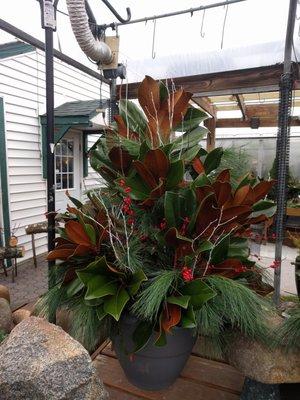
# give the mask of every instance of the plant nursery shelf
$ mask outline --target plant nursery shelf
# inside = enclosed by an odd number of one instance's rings
[[[143,391],[135,387],[128,382],[111,347],[111,343],[105,343],[94,355],[94,364],[98,371],[101,378],[109,391],[111,400],[136,400],[140,399],[153,400],[186,400],[195,399],[199,400],[203,399],[208,400],[238,400],[241,392],[244,380],[244,376],[235,369],[224,363],[202,358],[196,353],[192,354],[180,377],[173,386],[166,390],[155,392],[147,391]]]

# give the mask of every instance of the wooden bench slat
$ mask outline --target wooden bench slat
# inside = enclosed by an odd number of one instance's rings
[[[135,387],[128,382],[121,368],[117,359],[101,354],[94,361],[95,366],[99,372],[99,375],[103,381],[107,386],[117,390],[123,391],[128,394],[132,394],[136,397],[148,400],[187,400],[194,399],[217,400],[238,400],[240,395],[224,391],[223,391],[218,388],[209,387],[203,384],[187,378],[180,377],[173,386],[166,390],[157,392],[143,391]]]

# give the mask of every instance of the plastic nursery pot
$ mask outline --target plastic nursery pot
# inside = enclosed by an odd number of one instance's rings
[[[145,347],[133,354],[132,353],[135,346],[131,337],[139,322],[137,319],[129,315],[124,315],[119,324],[119,329],[117,334],[112,338],[114,349],[121,365],[127,378],[132,384],[141,389],[148,390],[159,390],[164,389],[173,384],[180,374],[184,367],[189,357],[196,340],[195,330],[176,327],[172,329],[172,334],[167,334],[167,345],[160,347],[156,346],[155,342],[157,335],[153,334]]]

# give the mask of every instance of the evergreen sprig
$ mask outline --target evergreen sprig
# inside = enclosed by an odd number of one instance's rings
[[[131,309],[134,315],[143,320],[155,321],[157,319],[160,308],[163,302],[166,298],[170,290],[178,277],[178,271],[174,270],[166,270],[162,271],[158,271],[147,283],[147,285],[143,291],[139,295],[137,301],[133,305]]]

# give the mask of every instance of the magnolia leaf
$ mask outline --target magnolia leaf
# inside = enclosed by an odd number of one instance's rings
[[[262,181],[253,187],[253,190],[256,203],[257,202],[265,197],[272,187],[274,185],[275,181],[273,180],[269,181]]]
[[[194,146],[199,144],[199,143],[207,133],[207,129],[203,127],[198,127],[194,129],[183,134],[177,138],[172,142],[174,149],[178,149],[181,150],[186,148],[190,148]]]
[[[139,175],[146,184],[152,190],[157,187],[157,183],[151,172],[145,165],[145,164],[138,160],[137,160],[133,162],[133,166],[136,170]]]
[[[142,282],[147,281],[147,277],[143,271],[144,270],[140,269],[132,275],[132,279],[129,284],[127,289],[129,294],[132,296],[134,296],[138,291],[142,283]]]
[[[167,191],[165,194],[164,205],[165,218],[169,227],[176,227],[179,221],[181,213],[181,201],[179,196],[178,193],[171,192]]]
[[[89,246],[91,245],[91,241],[84,228],[82,224],[76,221],[68,221],[65,225],[65,230],[68,237],[71,241],[77,244],[85,246]]]
[[[209,116],[205,112],[200,109],[193,107],[189,107],[182,122],[181,122],[177,125],[175,130],[184,132],[190,130],[194,129],[196,127],[203,121],[209,118]]]
[[[167,175],[169,170],[170,164],[169,160],[165,154],[161,149],[157,148],[158,149],[148,151],[145,156],[143,163],[151,172],[154,177],[158,180],[160,178],[166,178]]]
[[[228,252],[230,243],[230,234],[226,234],[228,235],[223,236],[215,245],[211,252],[211,264],[214,265],[219,263],[225,260],[227,257]]]
[[[96,308],[96,314],[99,320],[100,321],[101,321],[105,318],[107,314],[104,310],[104,308],[103,304],[101,305],[100,306]]]
[[[191,185],[193,188],[207,186],[207,185],[211,185],[211,182],[207,176],[203,173],[201,173],[192,183]]]
[[[187,310],[182,313],[181,324],[182,327],[185,328],[192,329],[196,327],[196,323],[195,314],[193,308],[194,307],[190,305]]]
[[[222,156],[223,156],[223,149],[220,147],[214,149],[208,153],[205,159],[204,164],[205,173],[208,174],[214,170],[217,169],[220,164]]]
[[[67,293],[67,297],[71,298],[71,297],[75,296],[78,292],[84,288],[84,285],[82,281],[78,278],[76,278],[68,285],[66,295]]]
[[[116,283],[116,279],[109,277],[100,275],[96,275],[89,278],[88,280],[84,278],[86,283],[87,291],[85,297],[86,300],[90,300],[116,294],[118,288]],[[82,274],[78,270],[77,274],[82,281]]]
[[[212,298],[216,296],[217,293],[201,279],[196,279],[192,281],[185,284],[181,290],[182,295],[187,295],[191,296],[190,303],[194,308],[195,309],[200,309],[203,305],[206,302]]]
[[[230,177],[231,179],[230,173],[230,169],[226,169],[222,171],[221,171],[217,177],[216,176],[216,181],[225,182],[230,182]]]
[[[178,305],[174,304],[168,304],[168,302],[162,313],[161,324],[161,326],[164,331],[169,333],[172,327],[176,326],[180,321],[181,317],[181,309]]]
[[[149,188],[141,178],[139,175],[135,175],[134,177],[130,178],[126,178],[126,185],[130,187],[131,188],[130,197],[135,200],[141,200],[141,201],[145,200],[149,197],[150,193],[150,189]]]
[[[252,207],[253,211],[250,216],[249,218],[255,218],[263,214],[269,217],[273,216],[275,214],[277,207],[274,203],[275,202],[265,200],[261,200],[253,205]]]
[[[139,133],[142,138],[146,135],[145,134],[147,127],[147,122],[144,114],[135,103],[129,100],[121,99],[119,102],[119,110],[120,114],[125,122],[130,131]]]
[[[227,254],[228,258],[236,258],[240,260],[245,260],[243,259],[248,258],[250,252],[249,248],[248,241],[247,239],[243,238],[232,237],[230,240],[230,243]]]
[[[71,196],[70,195],[68,191],[68,190],[65,192],[67,196],[73,203],[77,208],[82,208],[83,205],[84,204],[75,198]]]
[[[185,150],[182,152],[178,152],[173,158],[173,160],[182,160],[186,163],[190,163],[191,161],[195,159],[195,158],[198,154],[201,147],[201,146],[197,144],[190,148]]]
[[[166,180],[166,188],[167,190],[175,188],[181,182],[182,182],[184,174],[184,164],[182,160],[180,160],[170,164],[170,166],[168,174]]]
[[[122,312],[130,297],[127,292],[124,288],[119,288],[116,294],[112,296],[111,296],[104,300],[104,311],[108,314],[109,314],[117,321],[119,321]]]
[[[169,96],[169,91],[165,83],[161,81],[159,83],[159,84],[160,103],[163,103]]]
[[[204,240],[204,241],[200,243],[197,249],[197,254],[211,250],[213,248],[214,244],[207,240]]]
[[[137,327],[134,331],[132,337],[135,347],[133,353],[137,352],[146,346],[146,345],[149,341],[152,335],[153,331],[153,324],[146,321],[143,321],[139,323]]]
[[[84,224],[84,228],[90,239],[93,245],[96,245],[96,239],[97,241],[95,229],[91,224]]]
[[[167,297],[166,302],[167,300],[167,303],[178,305],[183,308],[186,309],[187,309],[190,300],[190,296],[169,296],[171,297]]]

